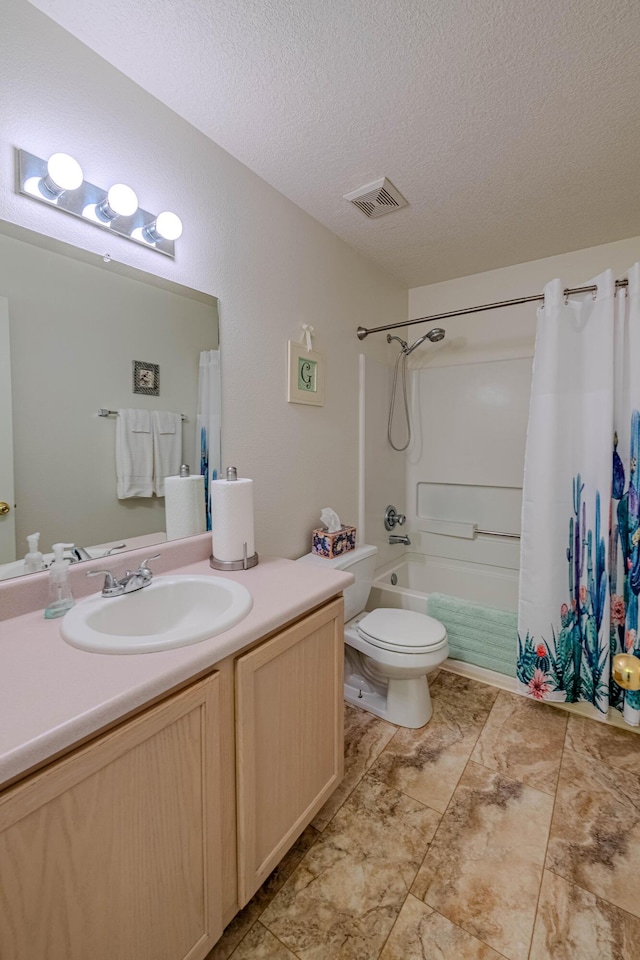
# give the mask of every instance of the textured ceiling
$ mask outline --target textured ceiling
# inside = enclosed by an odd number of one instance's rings
[[[640,4],[633,0],[189,0],[31,0],[38,7],[386,271],[415,286],[640,234]],[[341,196],[385,174],[410,201],[408,207],[380,220],[369,221]]]

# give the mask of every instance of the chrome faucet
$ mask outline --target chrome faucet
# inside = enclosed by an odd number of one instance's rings
[[[75,546],[69,550],[70,556],[71,563],[94,559],[87,549],[81,546]],[[115,552],[126,548],[125,542],[112,547],[104,552],[103,556],[108,556]]]
[[[91,554],[84,547],[80,546],[75,546],[70,549],[70,558],[72,563],[88,560],[92,559]]]
[[[142,561],[138,569],[134,571],[126,571],[122,578],[118,579],[109,570],[101,570],[91,571],[85,574],[89,577],[103,574],[105,579],[101,595],[106,598],[120,596],[138,591],[152,582],[153,574],[148,565],[150,561],[160,558],[160,553]]]
[[[412,544],[408,535],[390,535],[388,539],[389,544],[402,544],[408,546]]]

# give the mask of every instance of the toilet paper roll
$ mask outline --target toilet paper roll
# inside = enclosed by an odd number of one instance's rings
[[[193,475],[188,477],[172,476],[165,478],[165,511],[167,539],[171,540],[200,534],[206,531],[206,526],[204,492],[204,476]]]
[[[247,544],[247,557],[251,557],[255,552],[253,500],[253,483],[251,479],[240,478],[236,480],[216,480],[211,483],[212,547],[213,556],[220,561],[238,561],[243,559],[243,544]]]

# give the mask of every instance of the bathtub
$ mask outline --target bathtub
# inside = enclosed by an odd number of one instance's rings
[[[377,570],[367,606],[369,610],[379,607],[401,608],[426,613],[429,593],[440,593],[470,601],[511,611],[516,611],[518,602],[518,571],[501,567],[424,556],[416,554],[405,554],[398,560]]]
[[[436,593],[513,613],[517,610],[518,592],[518,572],[512,569],[419,555],[405,554],[398,560],[378,570],[370,594],[367,609],[371,610],[377,607],[399,608],[427,614],[429,594]],[[468,627],[468,615],[462,609],[459,616],[455,611],[447,618],[438,613],[439,618],[445,623],[449,636],[450,658],[443,664],[444,668],[512,691],[516,689],[516,673],[517,645],[515,624],[504,633],[488,623],[485,633],[478,636],[478,627],[470,634]]]
[[[518,571],[511,569],[405,553],[396,560],[377,570],[367,606],[368,611],[380,606],[406,609],[426,613],[429,593],[436,592],[512,611],[517,611],[518,595]],[[481,681],[512,692],[521,692],[516,678],[460,659],[448,659],[442,665],[442,669]],[[589,703],[560,703],[548,701],[555,707],[572,714],[602,721],[602,715]],[[629,731],[629,727],[616,709],[610,709],[606,722],[611,725]],[[394,574],[396,582],[391,582]]]

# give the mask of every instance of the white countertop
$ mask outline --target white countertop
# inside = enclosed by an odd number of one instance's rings
[[[135,655],[113,655],[90,653],[69,646],[60,636],[60,620],[44,620],[42,609],[0,622],[0,787],[82,740],[309,610],[339,593],[353,582],[352,574],[276,558],[262,558],[254,569],[223,575],[244,584],[253,596],[253,607],[247,617],[231,629],[211,639],[173,650]],[[217,575],[204,560],[162,573]]]

